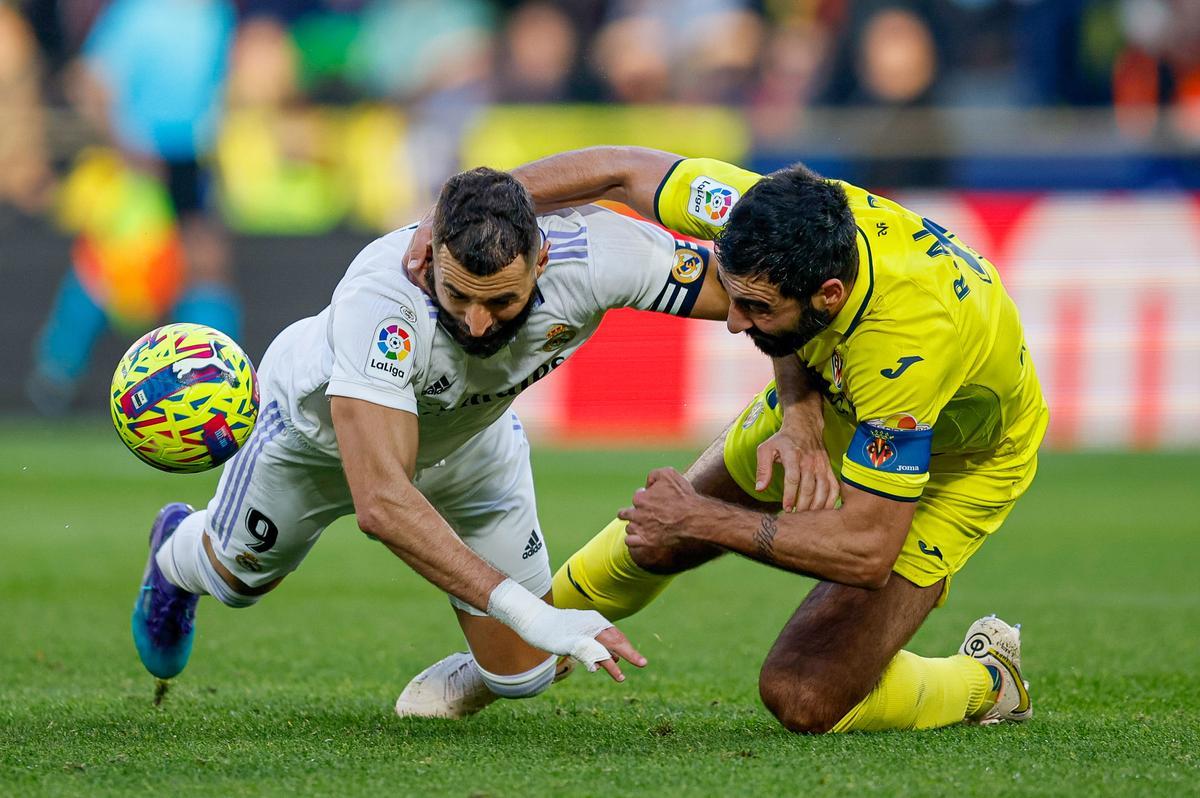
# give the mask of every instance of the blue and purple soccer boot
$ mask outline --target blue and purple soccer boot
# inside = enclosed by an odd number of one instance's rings
[[[182,520],[195,511],[190,505],[176,502],[168,504],[159,511],[151,530],[149,542],[150,553],[131,620],[133,638],[141,661],[148,671],[161,679],[169,679],[180,673],[186,665],[190,655],[194,636],[194,615],[199,596],[180,589],[166,579],[156,562],[156,554],[163,544],[174,532]]]

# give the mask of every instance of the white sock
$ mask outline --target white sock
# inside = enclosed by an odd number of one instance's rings
[[[182,589],[195,594],[204,595],[209,593],[201,572],[203,565],[207,563],[207,555],[203,547],[203,540],[207,510],[199,510],[186,517],[171,536],[160,548],[156,556],[157,565],[169,582]]]
[[[553,681],[557,667],[558,655],[551,655],[542,663],[523,673],[512,675],[504,675],[494,674],[486,670],[475,661],[475,667],[483,681],[492,692],[500,697],[513,699],[531,697],[539,694],[548,688]]]
[[[242,608],[256,604],[261,596],[247,596],[238,593],[228,586],[212,565],[204,548],[205,526],[208,511],[200,510],[184,519],[156,555],[157,564],[169,582],[182,589],[198,595],[210,595],[229,607]]]

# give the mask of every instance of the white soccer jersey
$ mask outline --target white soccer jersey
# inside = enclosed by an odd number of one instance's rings
[[[608,308],[629,307],[688,315],[698,295],[709,256],[707,250],[652,225],[594,206],[539,216],[539,226],[550,243],[549,264],[539,280],[537,304],[513,342],[488,359],[469,356],[439,327],[433,302],[406,277],[403,257],[415,227],[401,229],[374,241],[359,254],[336,289],[330,307],[285,329],[271,346],[273,373],[261,375],[267,392],[278,402],[295,430],[323,454],[339,456],[329,409],[329,396],[353,397],[419,415],[418,469],[437,463],[503,414],[518,394],[550,373],[595,332]]]

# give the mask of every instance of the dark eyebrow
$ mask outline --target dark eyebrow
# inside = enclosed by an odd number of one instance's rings
[[[494,304],[498,303],[509,304],[515,301],[520,297],[514,292],[510,292],[481,299],[465,292],[460,289],[448,280],[443,277],[443,288],[449,293],[471,300],[480,301],[484,304]]]
[[[755,299],[750,299],[739,297],[737,297],[732,300],[739,303],[744,307],[756,310],[769,311],[771,310],[771,305],[763,301]]]

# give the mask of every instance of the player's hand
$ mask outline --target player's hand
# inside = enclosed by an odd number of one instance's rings
[[[615,681],[620,682],[624,681],[624,675],[617,664],[622,658],[640,668],[645,667],[647,660],[637,650],[621,631],[614,626],[610,626],[595,637],[595,641],[602,645],[612,657],[597,662],[588,670],[594,670],[596,665],[604,669]]]
[[[431,210],[421,221],[414,232],[404,256],[405,269],[409,279],[413,284],[423,288],[426,284],[426,272],[432,261],[432,235],[433,211]]]
[[[555,619],[565,640],[557,645],[539,647],[561,655],[568,655],[583,664],[590,673],[602,667],[617,682],[623,682],[625,677],[617,663],[622,658],[639,667],[644,667],[648,661],[633,646],[623,633],[596,611],[549,608],[556,612]],[[528,642],[535,642],[527,636]]]
[[[763,491],[770,485],[775,464],[779,463],[783,466],[784,476],[782,507],[786,511],[833,509],[839,496],[840,486],[830,464],[823,440],[823,421],[819,408],[815,411],[797,406],[786,413],[780,430],[757,447],[756,490]]]
[[[652,471],[648,476],[645,487],[636,491],[633,497],[633,506],[620,509],[617,517],[629,522],[626,533],[626,543],[631,550],[640,548],[673,549],[686,540],[692,525],[703,513],[698,513],[698,507],[703,501],[689,481],[673,468],[662,468]]]
[[[622,657],[638,667],[644,667],[646,660],[614,625],[597,611],[555,608],[527,591],[511,578],[506,578],[492,590],[487,603],[487,613],[511,628],[530,645],[552,654],[570,656],[593,672],[602,666],[618,683],[625,678],[616,662]]]

